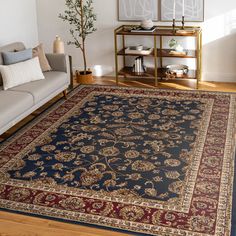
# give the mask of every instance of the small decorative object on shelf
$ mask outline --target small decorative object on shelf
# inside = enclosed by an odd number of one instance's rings
[[[165,78],[163,79],[168,81],[169,80],[175,80],[176,78],[175,73],[170,71],[166,71],[165,74]]]
[[[173,50],[169,52],[170,55],[181,56],[183,56],[188,55],[188,51],[177,51]]]
[[[137,57],[135,60],[135,62],[133,66],[133,72],[137,74],[141,74],[145,72],[146,71],[146,67],[144,66],[143,57],[139,56],[141,57]]]
[[[184,24],[185,26],[185,16],[182,16],[182,27],[181,27],[183,31],[185,29]]]
[[[187,74],[189,69],[187,65],[167,65],[166,68],[167,68],[167,72],[171,73],[172,75],[173,73],[177,76],[175,77],[180,77]]]
[[[173,7],[173,24],[172,25],[173,29],[173,33],[175,33],[176,19],[175,21],[176,11],[176,0],[174,0]]]
[[[174,50],[175,50],[176,46],[177,48],[178,43],[176,39],[172,38],[173,39],[169,40],[168,44],[171,49]]]
[[[64,43],[58,35],[57,34],[56,38],[53,43],[53,53],[60,54],[64,54],[64,52],[65,54]]]
[[[144,20],[142,21],[140,27],[141,25],[142,29],[147,30],[149,30],[153,28],[154,24],[152,20],[150,19],[146,20]]]
[[[184,77],[182,76],[187,75],[188,71],[189,71],[188,66],[184,65],[167,65],[166,68],[167,69],[165,75],[166,73],[166,78],[164,79],[169,80],[179,78]]]
[[[185,50],[184,49],[179,43],[178,45],[178,41],[176,39],[172,38],[169,42],[168,44],[171,49],[172,50],[168,53],[171,55],[187,55],[187,51]]]
[[[176,22],[174,18],[173,21],[172,27],[173,29],[173,33],[174,35],[176,31],[175,26],[176,28],[176,23],[174,22]]]
[[[185,19],[185,0],[182,0],[182,28],[184,31]]]
[[[178,44],[175,49],[175,51],[179,52],[183,52],[184,50],[184,48],[179,44]]]
[[[145,29],[140,26],[136,27],[133,27],[130,32],[143,33],[151,33],[155,31],[156,29],[156,27],[154,26],[148,29]]]
[[[144,55],[149,55],[153,52],[153,48],[147,47],[140,45],[138,46],[131,46],[126,48],[125,51],[126,54],[134,54],[141,55],[139,54]]]

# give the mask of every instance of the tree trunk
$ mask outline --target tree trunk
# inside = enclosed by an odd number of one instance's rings
[[[86,53],[85,40],[84,38],[83,41],[83,54],[84,68],[84,73],[86,76],[87,66]]]
[[[84,28],[84,19],[83,4],[83,0],[80,0],[80,4],[81,18],[81,26],[82,42],[82,51],[83,55],[84,67],[84,74],[86,75],[87,66],[86,55],[85,41]]]

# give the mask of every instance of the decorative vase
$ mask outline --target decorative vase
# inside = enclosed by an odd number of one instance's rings
[[[64,44],[64,43],[59,36],[56,36],[56,38],[53,44],[53,53],[59,54],[63,54],[65,53]]]
[[[154,25],[153,21],[150,19],[146,20],[144,20],[141,22],[141,26],[142,28],[147,30],[151,29]]]
[[[77,83],[82,84],[92,84],[93,82],[93,78],[92,71],[88,70],[88,72],[87,70],[85,75],[84,72],[85,71],[80,71],[76,70],[76,77]]]

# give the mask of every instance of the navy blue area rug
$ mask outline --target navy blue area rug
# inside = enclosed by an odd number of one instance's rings
[[[68,100],[60,102],[0,146],[0,208],[4,210],[69,222],[87,224],[128,232],[139,235],[143,234],[165,236],[189,235],[194,236],[235,236],[235,199],[232,206],[234,180],[236,101],[236,94],[211,92],[139,89],[102,86],[82,86],[70,94]]]

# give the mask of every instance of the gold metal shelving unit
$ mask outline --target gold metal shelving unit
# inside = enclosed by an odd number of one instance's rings
[[[170,26],[155,26],[157,27],[155,31],[150,33],[148,32],[130,32],[131,28],[138,25],[123,25],[115,29],[114,33],[115,47],[115,64],[116,80],[117,86],[119,83],[119,77],[130,78],[151,78],[155,80],[155,86],[158,86],[158,81],[166,77],[166,73],[167,69],[163,65],[163,58],[196,58],[196,70],[190,70],[186,75],[176,76],[176,80],[185,80],[187,79],[196,80],[196,89],[198,89],[199,81],[201,81],[202,71],[202,31],[200,27],[196,27],[188,26],[185,27],[186,31],[181,33],[177,33],[177,30],[182,28],[180,27],[176,27],[174,32]],[[163,41],[165,36],[180,37],[194,37],[196,42],[196,50],[188,50],[188,55],[174,55],[170,54],[170,49],[163,48]],[[153,38],[153,43],[154,47],[153,51],[150,55],[130,54],[125,53],[126,43],[125,36],[133,36],[140,37],[144,36]],[[147,71],[145,73],[139,74],[132,72],[132,67],[126,66],[126,56],[135,56],[152,57],[154,61],[154,66],[151,68],[147,68]],[[123,67],[119,70],[119,62],[118,57],[123,56]],[[122,48],[118,50],[118,37],[121,37],[122,41]],[[157,43],[158,36],[160,39],[160,44],[158,48]]]

